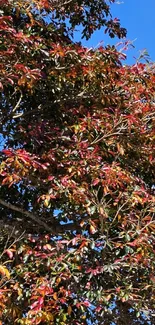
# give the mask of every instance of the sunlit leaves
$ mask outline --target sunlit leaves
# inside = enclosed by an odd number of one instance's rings
[[[82,23],[84,37],[89,38],[93,31],[104,25],[111,36],[125,36],[125,30],[120,28],[119,19],[112,20],[108,1],[68,1],[64,3],[52,1],[8,1],[0,1],[2,8],[0,20],[0,62],[1,120],[2,147],[0,168],[1,226],[0,246],[1,250],[0,273],[0,317],[4,324],[28,324],[84,325],[88,322],[102,324],[103,320],[109,325],[113,321],[118,325],[125,316],[125,322],[132,325],[137,315],[143,324],[144,317],[141,311],[147,310],[149,316],[154,307],[154,274],[155,268],[154,233],[155,229],[154,206],[154,93],[154,64],[135,63],[132,67],[121,64],[126,55],[112,46],[89,49],[73,42],[71,37],[75,27]],[[130,318],[131,310],[135,315]]]
[[[0,266],[0,274],[8,279],[10,279],[10,274],[8,270],[5,266],[1,265]]]

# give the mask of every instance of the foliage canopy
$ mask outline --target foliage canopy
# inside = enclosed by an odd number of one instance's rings
[[[112,37],[116,36],[120,38],[126,36],[126,30],[121,27],[119,20],[111,16],[110,5],[116,1],[81,0],[75,1],[36,0],[30,1],[0,0],[0,93],[1,103],[0,116],[1,120],[0,131],[1,135],[0,192],[0,249],[1,253],[0,264],[0,324],[10,325],[15,324],[27,325],[32,324],[82,325],[89,324],[119,325],[128,324],[153,324],[155,304],[155,239],[154,192],[155,176],[154,172],[155,124],[155,82],[154,65],[137,62],[131,66],[122,65],[126,56],[113,47],[89,49],[72,40],[77,26],[82,25],[82,36],[88,39],[95,30],[104,26],[107,33]]]

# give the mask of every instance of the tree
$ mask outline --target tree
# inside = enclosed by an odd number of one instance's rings
[[[0,129],[2,142],[0,173],[1,249],[0,272],[0,310],[1,324],[56,324],[60,325],[111,324],[153,324],[154,316],[155,261],[154,174],[154,124],[155,108],[154,104],[155,84],[154,65],[137,62],[132,66],[127,66],[122,63],[125,56],[114,47],[88,49],[73,41],[75,27],[81,24],[83,37],[89,38],[93,31],[104,26],[111,37],[124,37],[127,31],[121,27],[119,21],[111,17],[108,1],[83,0],[71,1],[5,1],[1,0],[0,27],[1,124]]]

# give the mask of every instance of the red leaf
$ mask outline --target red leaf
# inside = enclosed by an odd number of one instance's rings
[[[3,85],[0,81],[0,89],[3,90]]]
[[[93,183],[93,186],[97,185],[100,181],[99,178],[97,178],[93,181],[92,185]]]
[[[8,249],[7,248],[6,253],[9,257],[11,260],[13,258],[13,254],[12,250]]]
[[[86,302],[85,300],[82,304],[86,307],[89,307],[90,306],[90,302],[86,300]]]
[[[13,155],[12,151],[9,149],[5,149],[1,151],[6,155],[10,157]]]

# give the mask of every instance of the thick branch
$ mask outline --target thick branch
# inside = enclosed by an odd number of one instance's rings
[[[91,217],[89,216],[85,217],[80,220],[73,222],[75,223],[70,223],[62,225],[61,224],[53,223],[53,225],[52,227],[45,223],[44,221],[40,220],[39,216],[36,215],[19,207],[7,202],[2,199],[0,199],[0,204],[12,210],[20,213],[24,215],[35,222],[37,224],[42,227],[49,233],[53,234],[57,234],[63,233],[67,231],[74,231],[79,230],[81,229],[80,222],[83,220],[87,220]]]
[[[53,232],[53,229],[52,229],[44,222],[40,220],[38,216],[35,215],[28,211],[24,210],[21,208],[11,204],[12,203],[9,203],[1,199],[0,200],[0,204],[14,211],[16,211],[26,216],[32,220],[37,224],[43,227],[45,227],[43,228],[49,232]]]

